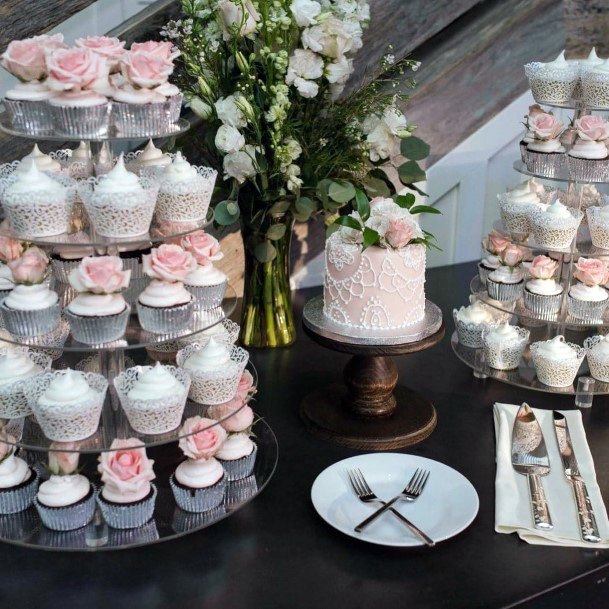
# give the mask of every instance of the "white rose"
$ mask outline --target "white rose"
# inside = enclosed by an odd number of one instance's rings
[[[391,198],[387,198],[377,197],[372,200],[370,206],[370,216],[388,216],[391,214],[397,214],[401,211],[403,211],[410,215],[408,211],[404,208],[402,208]]]
[[[345,31],[351,36],[352,42],[350,51],[356,52],[362,48],[363,44],[362,39],[363,35],[363,31],[360,23],[356,20],[345,20],[344,25]]]
[[[237,128],[244,128],[247,124],[247,120],[243,113],[237,106],[235,100],[242,95],[237,93],[224,98],[220,98],[214,103],[217,115],[220,121],[225,124]]]
[[[233,35],[234,27],[241,25],[239,32],[239,36],[245,36],[254,32],[257,26],[257,22],[260,21],[260,16],[250,0],[242,0],[236,3],[230,0],[221,0],[218,4],[222,21],[223,33],[224,40],[229,40]],[[247,18],[244,23],[244,8],[247,13]]]
[[[366,134],[370,133],[378,126],[381,121],[379,117],[374,114],[371,114],[363,121],[362,126],[362,131]]]
[[[392,134],[402,137],[407,133],[407,126],[408,126],[406,118],[399,109],[394,106],[388,106],[383,113],[383,120]]]
[[[245,138],[235,127],[228,125],[221,125],[218,130],[215,139],[215,145],[221,152],[232,153],[239,151],[245,144]]]
[[[317,54],[310,50],[300,49],[296,49],[290,58],[286,78],[286,82],[288,85],[293,83],[295,78],[299,77],[306,80],[311,80],[319,78],[323,75],[324,62],[322,58]]]
[[[351,228],[347,226],[341,226],[339,230],[341,238],[344,243],[359,244],[363,243],[363,234],[362,230],[358,230]],[[360,216],[357,212],[352,212],[349,216],[353,218],[363,227]]]
[[[325,73],[328,82],[336,84],[345,84],[351,75],[353,70],[353,61],[343,56],[338,61],[326,64]]]
[[[317,17],[321,11],[321,5],[316,0],[294,0],[290,6],[290,10],[292,13],[298,26],[303,27],[314,25]]]
[[[294,84],[301,96],[305,98],[314,98],[318,94],[319,88],[318,84],[313,81],[309,81],[301,78],[297,78],[294,80]]]
[[[224,157],[223,164],[225,175],[236,179],[239,183],[243,183],[247,178],[255,176],[257,172],[253,160],[255,157],[255,147],[251,145],[246,145],[244,150],[239,151],[228,154]]]
[[[301,156],[302,152],[302,148],[296,140],[292,138],[288,138],[285,142],[287,149],[291,159],[295,160]]]
[[[371,215],[365,223],[365,226],[371,229],[376,231],[383,238],[389,227],[390,223],[389,218],[380,215],[376,216]]]
[[[367,135],[366,139],[369,149],[369,154],[371,161],[375,162],[388,158],[397,151],[396,149],[397,145],[395,136],[389,130],[383,121],[379,121],[378,125]]]
[[[332,15],[318,25],[305,29],[302,34],[302,42],[305,49],[309,49],[326,56],[339,59],[352,48],[352,37],[346,30],[342,21]]]

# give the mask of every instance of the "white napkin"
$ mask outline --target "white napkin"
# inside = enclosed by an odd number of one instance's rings
[[[586,485],[601,537],[605,541],[598,543],[583,542],[580,537],[575,498],[570,483],[566,481],[553,425],[553,415],[551,410],[532,409],[542,429],[552,471],[542,481],[554,527],[551,531],[537,530],[533,524],[527,477],[517,473],[512,467],[511,458],[512,429],[519,406],[496,403],[494,407],[494,418],[496,441],[496,461],[497,467],[495,485],[496,496],[495,511],[495,530],[500,533],[517,533],[521,539],[532,544],[583,547],[609,548],[609,519],[596,478],[592,456],[588,446],[580,411],[560,411],[566,417],[573,446],[582,477]]]

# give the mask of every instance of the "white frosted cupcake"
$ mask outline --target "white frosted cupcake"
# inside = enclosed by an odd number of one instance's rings
[[[204,347],[195,343],[182,349],[177,353],[176,360],[179,366],[185,369],[191,376],[191,384],[189,396],[195,402],[212,405],[227,402],[234,397],[241,377],[249,358],[248,352],[237,346],[229,346],[218,342],[212,337]]]
[[[503,222],[514,238],[522,241],[526,239],[531,231],[530,218],[530,211],[536,208],[544,209],[546,197],[546,192],[543,186],[533,179],[525,181],[503,194],[498,195],[500,211]]]
[[[558,199],[547,207],[546,211],[536,210],[531,216],[531,221],[534,237],[537,244],[541,247],[546,247],[554,249],[561,249],[569,247],[576,235],[580,223],[583,217],[583,212],[569,208],[564,205]]]
[[[220,462],[225,471],[229,481],[239,480],[245,478],[251,474],[254,468],[257,451],[257,446],[246,432],[235,433],[230,434],[216,455],[217,460]]]
[[[148,434],[162,434],[177,428],[181,422],[190,386],[190,377],[186,371],[170,366],[164,366],[157,362],[155,366],[138,366],[127,370],[114,379],[114,384],[122,406],[126,413],[132,428],[139,433]]]
[[[606,61],[597,55],[595,47],[592,47],[586,59],[581,59],[577,61],[579,73],[578,83],[573,94],[573,98],[576,100],[581,100],[583,95],[583,90],[582,86],[583,76],[588,72]]]
[[[478,348],[482,346],[482,334],[484,329],[495,326],[499,323],[497,319],[489,307],[484,305],[481,301],[476,300],[466,307],[462,306],[459,310],[453,308],[453,316],[460,343],[465,346],[474,348]]]
[[[546,256],[541,255],[535,257],[529,267],[528,271],[532,279],[526,282],[524,292],[524,303],[527,309],[532,312],[539,315],[552,315],[557,313],[561,307],[564,288],[555,280],[554,276],[558,267],[558,263],[554,260]]]
[[[68,369],[38,374],[24,388],[28,403],[46,437],[55,441],[66,442],[83,440],[97,431],[108,384],[107,380],[101,375],[93,373],[84,373]]]
[[[555,60],[547,63],[536,62],[530,63],[524,66],[535,101],[542,104],[560,104],[567,103],[572,97],[578,82],[579,72],[577,66],[570,63],[565,59],[564,49]]]
[[[38,144],[34,144],[32,151],[21,159],[20,163],[16,166],[15,171],[17,173],[27,173],[32,163],[34,163],[39,171],[58,174],[62,172],[63,167],[60,161],[43,152],[39,149]]]
[[[171,164],[157,172],[160,184],[156,210],[156,216],[160,221],[167,220],[177,222],[201,221],[206,219],[209,206],[217,174],[216,170],[206,167],[199,167],[190,165],[180,152],[177,152]]]
[[[609,138],[609,123],[597,115],[586,115],[574,122],[578,137],[575,143],[570,149],[567,156],[567,160],[570,174],[573,179],[579,181],[601,181],[609,178],[609,151],[607,147],[607,142]]]
[[[565,342],[564,336],[560,335],[550,340],[533,343],[530,348],[538,379],[543,384],[554,387],[567,387],[573,384],[580,366],[585,356],[585,349],[575,344]]]
[[[52,98],[49,102],[54,130],[57,134],[80,138],[97,137],[106,134],[109,124],[109,104],[105,97],[93,91],[66,92]]]
[[[593,258],[589,259],[580,257],[574,267],[573,278],[578,280],[578,283],[574,283],[569,290],[568,301],[569,312],[573,317],[587,321],[595,321],[602,320],[604,312],[609,302],[609,291],[603,287],[609,280],[609,269],[605,261]]]
[[[68,153],[64,161],[64,165],[69,175],[76,179],[86,179],[94,175],[94,171],[93,160],[89,143],[85,141],[81,141],[75,149],[67,151]]]
[[[524,284],[524,273],[521,265],[524,255],[524,251],[517,246],[509,244],[500,254],[501,264],[496,270],[489,274],[486,285],[489,296],[494,299],[503,302],[512,302],[517,300],[521,296]]]
[[[20,512],[31,506],[34,500],[38,486],[38,475],[35,469],[29,467],[25,461],[15,455],[16,447],[16,439],[3,428],[0,432],[0,514],[12,514]]]
[[[582,94],[584,105],[588,107],[599,108],[609,108],[609,60],[604,61],[581,74]]]
[[[527,144],[525,152],[525,163],[528,170],[541,176],[552,177],[559,175],[565,165],[565,149],[560,140],[560,136],[564,129],[563,123],[550,113],[538,113],[532,119],[529,126],[534,136],[534,141]]]
[[[478,272],[481,283],[485,288],[489,274],[501,266],[500,254],[510,243],[508,239],[498,231],[494,230],[482,240],[482,247],[486,252],[485,256],[481,259],[478,265]]]
[[[129,529],[143,526],[152,518],[158,489],[150,482],[156,478],[153,469],[154,461],[147,457],[145,448],[141,441],[134,438],[128,439],[115,439],[112,443],[110,450],[100,454],[98,470],[104,484],[97,497],[97,501],[106,522],[110,527],[121,529]]]
[[[586,211],[592,244],[600,249],[609,250],[609,204],[601,207],[589,207]]]
[[[180,346],[184,346],[195,342],[202,346],[206,345],[212,336],[218,342],[228,345],[234,345],[238,338],[240,330],[240,326],[231,320],[225,319],[206,329],[189,336],[179,339]],[[202,315],[206,316],[206,312],[195,312],[193,316],[193,325],[198,326],[198,317]]]
[[[519,144],[522,162],[526,162],[526,149],[528,144],[534,142],[535,139],[534,134],[530,126],[533,121],[536,114],[546,112],[537,104],[530,106],[527,114],[524,118],[524,122],[526,130]]]
[[[609,335],[598,335],[585,339],[584,343],[587,359],[592,377],[602,382],[609,382]]]
[[[172,163],[172,156],[164,152],[155,146],[151,138],[143,149],[132,153],[128,153],[125,157],[126,165],[129,170],[139,175],[152,172],[154,174]]]
[[[517,326],[512,326],[506,322],[492,328],[485,329],[483,333],[483,345],[487,363],[490,367],[501,370],[510,370],[518,368],[522,356],[525,350],[530,334],[528,330]]]
[[[190,512],[204,512],[215,508],[223,502],[227,481],[227,477],[222,466],[214,457],[221,448],[227,437],[226,431],[214,420],[195,416],[186,420],[180,431],[179,447],[187,458],[176,469],[174,473],[170,478],[170,483],[176,502],[181,509]]]

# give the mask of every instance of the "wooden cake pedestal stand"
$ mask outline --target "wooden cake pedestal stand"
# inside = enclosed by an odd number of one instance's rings
[[[398,372],[393,357],[419,352],[438,343],[444,337],[444,326],[440,309],[433,302],[427,301],[425,318],[415,326],[395,331],[377,331],[350,329],[354,334],[360,332],[360,336],[346,336],[344,327],[323,316],[323,296],[318,296],[306,303],[303,313],[303,326],[307,335],[324,347],[352,355],[343,372],[344,385],[336,384],[320,387],[307,396],[301,404],[300,413],[309,431],[315,435],[338,444],[361,450],[382,450],[402,448],[420,442],[431,434],[437,423],[435,408],[430,401],[415,391],[398,385]]]

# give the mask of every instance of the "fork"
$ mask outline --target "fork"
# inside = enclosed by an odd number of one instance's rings
[[[376,502],[386,505],[384,501],[377,497],[368,484],[359,468],[347,471],[353,490],[360,500],[365,503]],[[426,543],[430,547],[436,543],[421,531],[398,511],[391,507],[388,510],[395,515],[399,520]]]
[[[355,527],[356,532],[362,532],[365,528],[393,506],[399,500],[413,501],[421,495],[429,478],[430,473],[429,470],[417,469],[402,492],[394,497],[370,516]],[[427,542],[435,543],[429,537],[414,525],[412,526],[417,529],[417,533],[420,537],[425,536]]]

